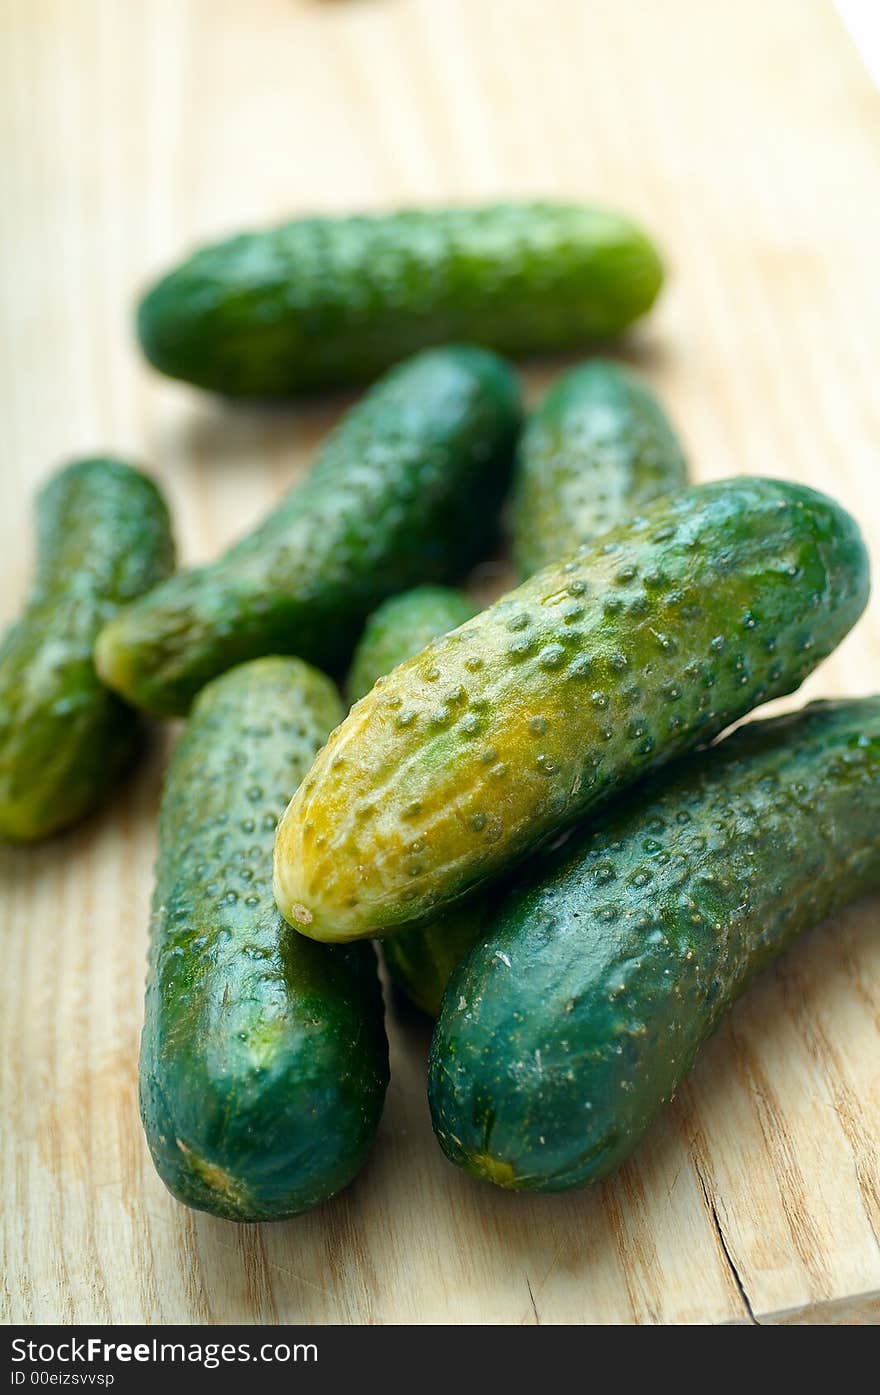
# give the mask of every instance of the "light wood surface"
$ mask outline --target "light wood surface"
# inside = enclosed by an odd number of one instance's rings
[[[880,164],[880,99],[828,0],[553,0],[6,0],[0,9],[0,138],[2,142],[0,400],[4,456],[0,482],[0,606],[11,617],[26,590],[32,546],[28,513],[34,484],[69,455],[108,448],[146,459],[169,490],[185,560],[204,559],[258,515],[294,477],[340,409],[338,401],[268,412],[226,407],[150,376],[133,346],[129,312],[139,284],[197,239],[296,212],[546,192],[607,202],[638,214],[666,246],[672,275],[663,303],[630,352],[672,406],[702,479],[753,471],[793,477],[832,491],[855,512],[880,560]],[[0,999],[3,1255],[6,1315],[22,1321],[568,1322],[867,1322],[880,1317],[880,1172],[876,1150],[880,1115],[880,902],[866,900],[802,943],[741,1002],[666,1115],[619,1177],[591,1193],[531,1199],[475,1184],[446,1163],[432,1140],[424,1097],[426,1030],[414,1020],[392,1022],[394,1076],[380,1137],[368,1168],[350,1190],[317,1212],[279,1226],[236,1227],[178,1207],[155,1177],[138,1124],[135,1087],[155,818],[165,737],[148,767],[100,818],[36,851],[3,852]],[[861,692],[880,687],[880,600],[803,695]]]

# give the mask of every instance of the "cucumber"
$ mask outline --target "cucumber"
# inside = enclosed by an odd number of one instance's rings
[[[174,567],[174,553],[168,510],[155,484],[137,470],[114,458],[90,458],[73,462],[54,474],[37,498],[37,556],[35,580],[23,615],[7,632],[0,649],[0,837],[23,842],[43,839],[83,818],[105,798],[139,751],[144,733],[137,716],[101,684],[91,654],[97,633],[118,608],[162,581]]]
[[[617,335],[652,306],[662,283],[662,268],[655,246],[631,221],[612,212],[573,204],[532,202],[469,208],[435,208],[376,215],[302,218],[271,229],[236,236],[202,248],[152,287],[138,306],[137,329],[142,350],[152,365],[169,376],[231,397],[274,398],[365,383],[414,350],[458,339],[472,340],[512,356],[562,350]]]
[[[472,617],[475,609],[464,595],[449,588],[424,586],[389,599],[372,615],[355,653],[348,685],[352,702],[367,692],[374,683],[436,638],[448,632]],[[481,898],[474,903],[456,908],[438,922],[406,929],[384,941],[383,956],[392,981],[416,1006],[429,1015],[436,1017],[449,974],[478,935],[485,911]]]
[[[424,925],[409,926],[382,940],[382,954],[393,982],[417,1008],[430,1017],[436,1018],[451,974],[483,931],[486,915],[486,898],[479,894]]]
[[[700,1046],[751,979],[801,933],[880,881],[880,698],[815,704],[798,714],[747,725],[719,745],[689,758],[615,808],[593,828],[578,834],[539,880],[508,897],[449,984],[430,1050],[429,1091],[434,1128],[446,1156],[469,1172],[504,1187],[553,1192],[597,1181],[627,1158],[689,1070]]]
[[[475,614],[475,608],[463,593],[447,587],[425,585],[417,587],[386,600],[370,617],[356,649],[349,674],[347,688],[349,700],[352,704],[366,694],[380,677],[386,675],[401,662],[417,653],[427,644],[461,625]]]
[[[761,702],[792,691],[839,642],[864,609],[869,590],[867,554],[855,523],[834,501],[804,486],[764,479],[746,478],[674,492],[650,505],[643,515],[570,559],[543,571],[405,664],[357,704],[316,761],[282,819],[276,841],[275,884],[279,908],[295,927],[318,939],[351,940],[434,915],[656,766],[711,738]]]
[[[158,1173],[174,1196],[188,1205],[237,1222],[282,1219],[315,1205],[344,1187],[360,1168],[375,1136],[388,1080],[388,1058],[375,956],[370,945],[328,949],[291,934],[273,906],[269,873],[274,826],[285,801],[342,711],[331,681],[295,658],[257,659],[215,680],[201,693],[172,758],[162,799],[145,1018],[140,1057],[140,1113]]]
[[[479,558],[494,536],[520,418],[519,389],[509,366],[479,348],[455,347],[425,353],[397,367],[354,406],[323,447],[307,480],[291,491],[257,528],[211,565],[177,576],[119,616],[100,636],[96,653],[98,669],[107,684],[131,702],[158,715],[182,714],[203,684],[230,666],[264,654],[290,653],[334,671],[347,661],[366,616],[387,596],[421,581],[451,580]]]
[[[630,371],[610,361],[596,360],[569,371],[553,387],[529,419],[517,451],[511,514],[512,551],[518,569],[524,578],[620,524],[626,523],[653,499],[687,484],[687,463],[673,428],[648,386]]]

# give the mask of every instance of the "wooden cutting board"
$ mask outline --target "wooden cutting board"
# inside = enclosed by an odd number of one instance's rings
[[[203,560],[257,516],[298,474],[343,404],[330,402],[268,412],[225,406],[152,377],[133,348],[130,307],[139,284],[197,239],[298,211],[538,193],[606,201],[639,215],[668,250],[668,293],[628,352],[670,404],[702,479],[764,471],[829,489],[857,514],[880,560],[880,101],[829,0],[664,0],[141,0],[5,0],[0,17],[0,112],[3,168],[0,369],[4,456],[0,485],[0,605],[11,617],[25,591],[31,556],[29,509],[33,486],[66,456],[108,448],[146,459],[174,503],[184,560]],[[478,1185],[446,1164],[432,1140],[424,1097],[425,1026],[392,1020],[393,1080],[379,1140],[365,1173],[341,1198],[293,1223],[242,1228],[183,1210],[165,1192],[150,1166],[136,1112],[136,1065],[155,821],[164,747],[104,815],[40,850],[3,852],[0,999],[5,1305],[18,1321],[570,1322],[868,1322],[879,1317],[880,900],[864,901],[805,941],[746,996],[637,1155],[614,1180],[586,1194],[531,1199]],[[880,688],[880,600],[803,696]],[[547,369],[527,375],[535,393],[551,376]]]

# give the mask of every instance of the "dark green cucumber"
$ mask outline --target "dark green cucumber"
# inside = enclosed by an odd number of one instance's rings
[[[101,635],[96,653],[99,672],[108,684],[131,702],[161,716],[185,712],[198,689],[208,680],[237,663],[269,653],[291,653],[334,671],[348,660],[365,617],[387,596],[422,581],[452,580],[478,558],[494,537],[520,417],[518,384],[507,364],[478,348],[452,347],[423,354],[394,369],[353,408],[323,447],[308,478],[286,496],[259,526],[212,564],[177,576],[125,612]]]
[[[687,484],[687,463],[675,433],[656,398],[645,383],[627,369],[610,361],[596,360],[569,371],[555,384],[528,421],[517,451],[511,516],[513,557],[524,578],[612,528],[628,522],[655,498]]]
[[[791,692],[840,641],[864,609],[869,589],[867,554],[855,523],[834,501],[803,486],[766,479],[745,478],[673,492],[651,505],[628,527],[615,530],[568,561],[546,569],[397,669],[353,708],[307,776],[282,819],[276,840],[275,884],[279,907],[292,924],[318,939],[354,939],[434,916],[656,767],[714,736],[763,701]]]
[[[401,662],[418,652],[434,639],[458,627],[475,614],[475,608],[464,594],[447,586],[418,586],[388,599],[370,617],[354,654],[347,684],[348,700],[353,704],[370,690],[378,678],[387,674]]]
[[[276,818],[321,743],[342,712],[331,681],[295,658],[264,658],[234,670],[210,684],[200,695],[171,761],[162,801],[140,1081],[141,1114],[157,1171],[173,1194],[188,1205],[236,1221],[278,1220],[313,1206],[344,1187],[361,1167],[378,1125],[389,1074],[382,1001],[373,949],[363,944],[339,953],[290,933],[273,905],[270,880],[271,850]]]
[[[617,214],[584,206],[545,202],[466,208],[435,208],[380,215],[306,218],[204,247],[159,281],[142,300],[136,320],[140,342],[148,361],[165,374],[232,397],[271,398],[364,383],[415,350],[457,339],[472,340],[513,356],[572,348],[617,335],[652,306],[662,282],[662,266],[653,244],[634,224]]]
[[[366,694],[376,681],[438,637],[456,628],[474,615],[476,609],[463,594],[450,588],[423,586],[389,599],[371,616],[354,656],[348,684],[351,702]],[[439,922],[407,929],[384,942],[383,954],[391,979],[422,1011],[436,1017],[450,972],[477,936],[485,910],[481,900],[452,911]]]
[[[144,734],[138,717],[99,682],[91,655],[98,632],[120,607],[162,581],[173,568],[174,552],[167,507],[153,482],[134,468],[115,459],[98,458],[75,461],[53,476],[37,500],[37,559],[35,580],[23,615],[8,631],[0,648],[0,836],[17,841],[40,840],[78,821],[100,803],[138,752]]]
[[[815,704],[796,715],[748,725],[720,744],[677,765],[571,842],[539,879],[509,896],[450,981],[432,1043],[428,1086],[435,1132],[447,1157],[471,1173],[506,1187],[554,1192],[596,1181],[626,1159],[691,1067],[699,1047],[750,980],[797,936],[867,889],[880,886],[880,698]]]

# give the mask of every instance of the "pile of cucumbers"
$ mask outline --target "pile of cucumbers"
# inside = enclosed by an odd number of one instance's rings
[[[700,1046],[752,977],[800,933],[880,881],[880,696],[823,703],[724,733],[764,702],[793,692],[853,627],[869,599],[869,561],[856,523],[835,501],[803,485],[755,476],[694,485],[677,435],[646,383],[607,357],[565,371],[527,417],[516,373],[504,357],[589,347],[616,337],[652,306],[663,277],[653,242],[625,217],[574,205],[534,203],[330,219],[313,217],[204,248],[150,289],[138,311],[144,354],[161,372],[230,397],[266,399],[370,382],[319,451],[309,473],[255,529],[208,566],[176,573],[168,511],[154,483],[125,461],[81,459],[57,473],[37,499],[37,568],[30,601],[0,648],[0,834],[19,843],[43,839],[81,820],[109,796],[142,747],[146,717],[186,717],[162,792],[140,1080],[141,1115],[158,1174],[181,1202],[239,1222],[288,1218],[338,1192],[362,1167],[378,1128],[390,1072],[375,940],[396,987],[436,1020],[427,1079],[434,1130],[444,1153],[467,1172],[506,1188],[553,1192],[599,1180],[626,1159],[690,1068]],[[467,593],[467,573],[506,540],[520,583],[482,611]]]

